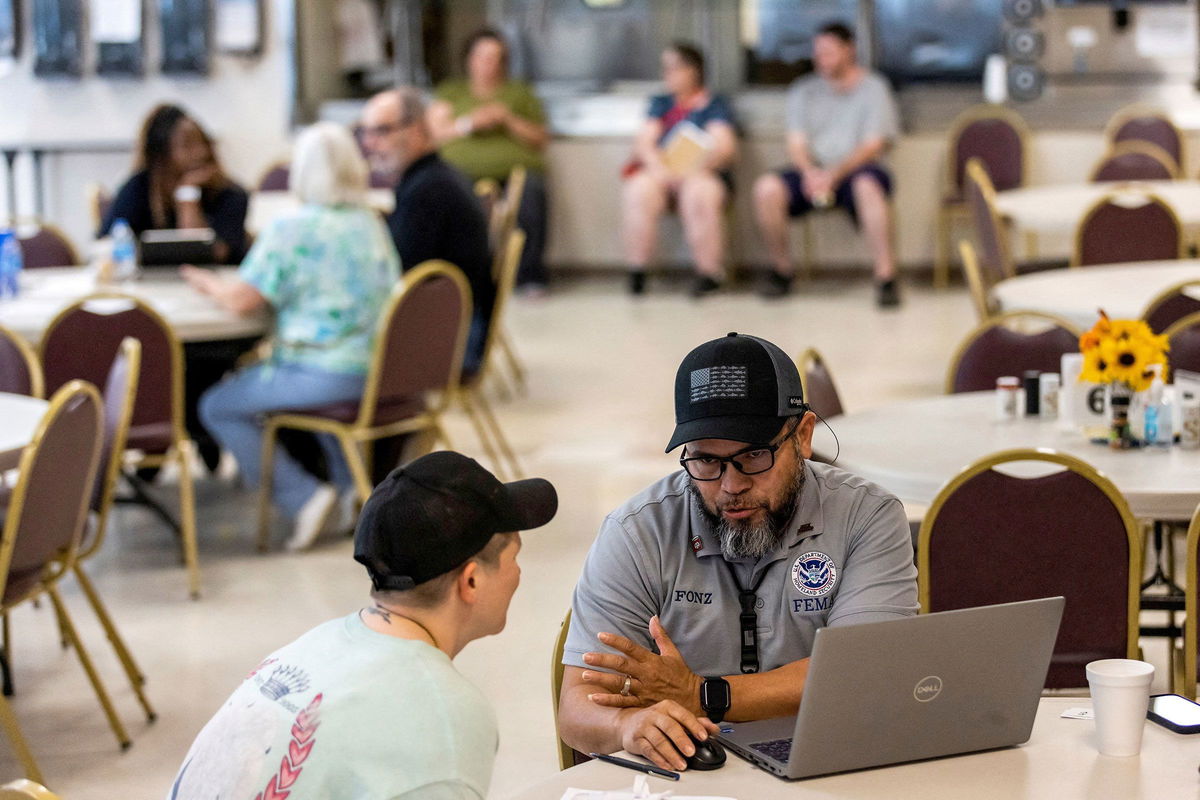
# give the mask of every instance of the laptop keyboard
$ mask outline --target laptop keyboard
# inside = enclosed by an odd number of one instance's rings
[[[750,748],[764,754],[773,759],[785,764],[788,762],[793,739],[788,738],[750,744]]]

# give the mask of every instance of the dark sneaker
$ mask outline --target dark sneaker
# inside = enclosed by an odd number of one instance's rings
[[[877,283],[877,305],[882,308],[889,308],[899,306],[901,302],[897,285],[895,279],[891,279]]]
[[[694,279],[690,293],[693,298],[701,298],[713,293],[719,289],[720,285],[716,280],[709,276],[705,275],[699,275]]]
[[[645,293],[646,274],[646,270],[634,270],[629,273],[628,280],[628,290],[631,295],[639,296]]]
[[[769,298],[782,298],[789,294],[793,279],[793,276],[784,276],[772,270],[767,273],[765,278],[761,283],[759,287],[759,293],[762,297]]]

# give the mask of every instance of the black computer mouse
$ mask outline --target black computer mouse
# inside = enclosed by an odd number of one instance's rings
[[[693,743],[695,747],[695,753],[691,756],[686,758],[687,769],[701,771],[718,769],[724,765],[727,757],[723,746],[711,738],[704,741],[699,741],[691,737]]]

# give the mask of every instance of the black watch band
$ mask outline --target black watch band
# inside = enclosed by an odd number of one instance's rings
[[[714,723],[720,723],[731,707],[731,694],[729,682],[722,677],[708,677],[703,680],[700,689],[700,704],[707,717]]]

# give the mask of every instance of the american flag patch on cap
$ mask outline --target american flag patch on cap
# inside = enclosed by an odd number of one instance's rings
[[[747,368],[743,366],[714,366],[693,370],[690,374],[690,401],[694,403],[717,399],[745,399],[747,395]]]

